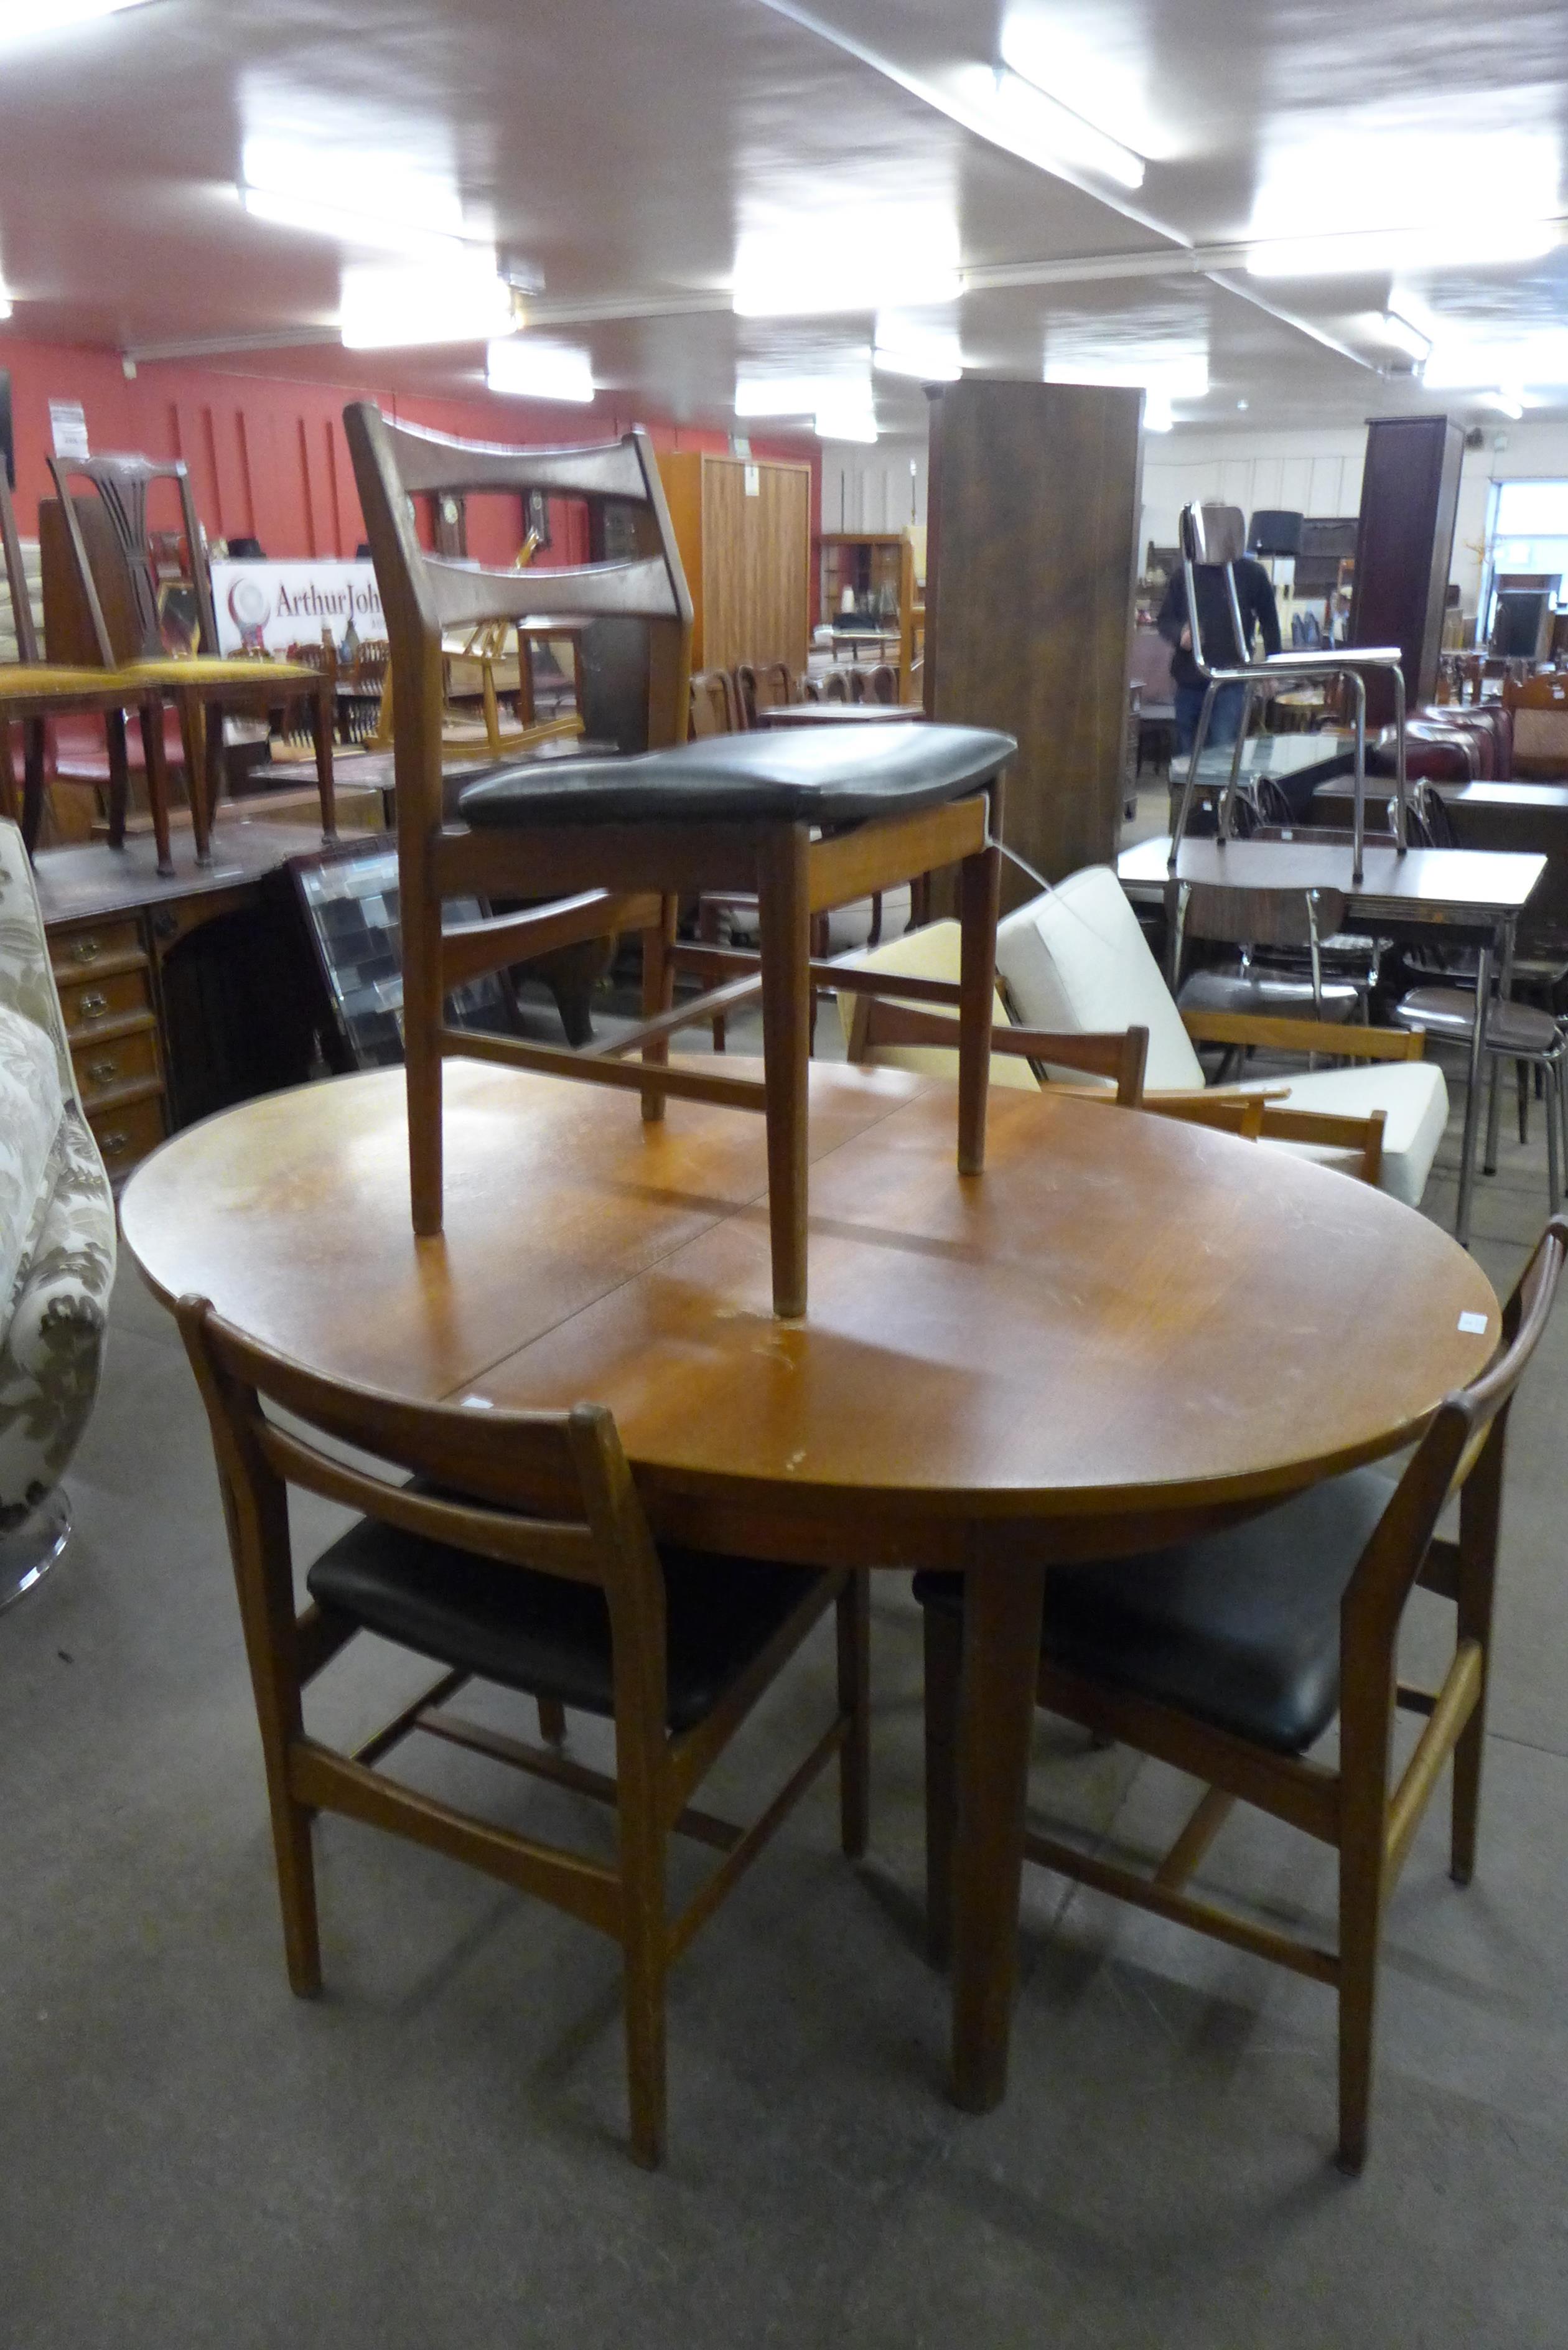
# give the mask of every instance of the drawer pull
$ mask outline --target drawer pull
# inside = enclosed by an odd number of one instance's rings
[[[69,950],[72,960],[81,963],[89,963],[99,958],[102,951],[99,941],[92,938],[87,938],[76,941]]]
[[[78,1010],[82,1017],[88,1018],[99,1016],[109,1010],[108,1000],[101,993],[93,992],[83,995],[79,1000]]]
[[[100,1151],[106,1159],[121,1154],[129,1147],[130,1137],[122,1131],[115,1131],[99,1137]]]
[[[118,1063],[112,1058],[104,1058],[88,1064],[85,1073],[89,1080],[97,1084],[108,1083],[118,1074]]]

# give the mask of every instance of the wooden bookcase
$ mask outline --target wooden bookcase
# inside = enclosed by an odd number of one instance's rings
[[[694,452],[662,454],[658,463],[694,608],[693,670],[720,669],[783,660],[795,675],[806,669],[809,646],[811,534],[811,469],[807,463]]]

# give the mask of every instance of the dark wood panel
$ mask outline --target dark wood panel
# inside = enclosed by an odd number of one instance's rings
[[[1140,392],[1127,389],[980,381],[957,383],[932,393],[926,636],[926,708],[935,719],[1004,729],[1021,745],[1006,785],[1006,842],[1054,881],[1082,866],[1114,858],[1117,838],[1141,494]],[[1013,868],[1004,868],[1004,905],[1021,902],[1032,888]]]
[[[1348,641],[1362,645],[1398,645],[1410,708],[1435,695],[1444,605],[1450,569],[1463,443],[1460,428],[1445,416],[1369,421]],[[1368,723],[1386,725],[1394,717],[1393,685],[1386,677],[1367,676]]]

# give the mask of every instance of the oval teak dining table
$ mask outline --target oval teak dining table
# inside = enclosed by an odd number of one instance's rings
[[[773,1318],[762,1121],[679,1100],[655,1127],[616,1094],[461,1060],[447,1072],[445,1232],[423,1240],[410,1232],[402,1072],[371,1072],[255,1100],[176,1136],[136,1171],[120,1203],[126,1245],[163,1300],[198,1293],[246,1335],[312,1370],[410,1399],[533,1409],[592,1399],[611,1407],[657,1534],[736,1554],[823,1564],[958,1568],[967,1581],[953,1920],[953,2095],[981,2111],[1004,2091],[1026,1780],[1044,1575],[1052,1560],[1122,1555],[1228,1520],[1411,1440],[1443,1397],[1484,1364],[1501,1330],[1497,1301],[1480,1268],[1432,1223],[1345,1174],[1217,1132],[1059,1093],[992,1092],[986,1172],[961,1180],[953,1170],[951,1087],[896,1072],[813,1066],[810,1315],[796,1326]]]

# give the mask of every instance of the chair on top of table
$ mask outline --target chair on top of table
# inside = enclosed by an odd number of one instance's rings
[[[1440,1405],[1397,1484],[1373,1467],[1356,1468],[1227,1529],[1137,1557],[1054,1568],[1046,1582],[1037,1694],[1039,1706],[1205,1782],[1203,1794],[1166,1856],[1147,1874],[1057,1833],[1025,1832],[1026,1856],[1054,1872],[1305,1975],[1336,1991],[1339,2008],[1339,2167],[1358,2173],[1366,2153],[1379,1950],[1385,1910],[1445,1762],[1453,1757],[1449,1873],[1468,1886],[1475,1867],[1507,1423],[1511,1401],[1549,1318],[1568,1243],[1568,1219],[1548,1225],[1496,1327],[1477,1334],[1478,1376]],[[1185,1890],[1235,1802],[1260,1808],[1336,1851],[1337,1935],[1286,1933],[1230,1902]],[[953,1759],[962,1657],[962,1578],[917,1575],[926,1641],[928,1919],[934,1955],[947,1952],[956,1808]],[[1456,1606],[1453,1659],[1436,1690],[1399,1679],[1397,1645],[1403,1611],[1417,1585]],[[1424,1722],[1412,1753],[1396,1776],[1393,1735],[1399,1708]],[[1437,1535],[1440,1513],[1458,1495],[1458,1541]],[[1337,1716],[1337,1754],[1314,1752]]]
[[[822,1571],[656,1546],[609,1410],[586,1402],[568,1411],[475,1413],[454,1405],[417,1406],[302,1370],[230,1329],[204,1299],[184,1297],[176,1312],[212,1425],[265,1762],[289,1981],[302,1997],[320,1990],[321,1969],[312,1848],[313,1815],[334,1810],[446,1852],[621,1942],[632,2154],[646,2166],[662,2159],[666,2129],[665,1988],[668,1970],[822,1769],[839,1757],[841,1845],[852,1858],[866,1849],[867,1783],[867,1578],[864,1570]],[[780,1794],[748,1828],[691,1807],[698,1787],[819,1618],[836,1607],[838,1687],[833,1715]],[[372,1766],[417,1731],[613,1805],[618,1830],[611,1860],[523,1834],[401,1784]],[[350,1755],[306,1731],[302,1695],[316,1675],[361,1630],[441,1665],[440,1679]],[[307,1571],[308,1606],[296,1615],[287,1503],[291,1485],[362,1513]],[[537,1704],[543,1748],[447,1710],[470,1679],[530,1696]],[[694,1837],[723,1856],[678,1916],[666,1911],[666,1851],[671,1832]],[[614,1723],[615,1774],[607,1777],[562,1752],[568,1708]],[[354,1446],[355,1466],[320,1446]]]
[[[1411,1205],[1418,1205],[1448,1117],[1448,1095],[1441,1069],[1423,1057],[1423,1037],[1359,1025],[1254,1018],[1243,1013],[1179,1012],[1114,869],[1091,866],[1004,918],[998,929],[997,966],[1012,1003],[1028,1025],[1047,1030],[1107,1030],[1137,1024],[1149,1029],[1145,1105],[1162,1091],[1201,1096],[1207,1082],[1196,1044],[1259,1047],[1293,1054],[1319,1053],[1365,1065],[1249,1081],[1235,1090],[1280,1094],[1289,1110],[1362,1119],[1379,1108],[1387,1113],[1379,1186]]]
[[[329,842],[337,837],[332,757],[336,717],[334,687],[326,671],[262,659],[221,656],[206,548],[185,463],[130,454],[68,459],[51,454],[47,461],[56,484],[79,600],[72,632],[79,632],[85,612],[85,653],[172,702],[179,714],[197,862],[210,862],[210,835],[223,785],[223,718],[231,709],[265,716],[282,703],[305,702],[311,712],[323,835]],[[148,494],[161,481],[173,484],[178,493],[187,570],[196,624],[197,650],[171,656],[164,648],[159,576],[149,533]],[[87,480],[97,496],[85,511],[68,485],[76,477]]]
[[[1405,743],[1406,696],[1400,650],[1396,647],[1336,647],[1296,650],[1256,660],[1246,658],[1247,634],[1241,617],[1233,567],[1247,554],[1245,519],[1241,510],[1231,505],[1188,505],[1181,510],[1180,540],[1192,658],[1207,686],[1172,837],[1170,863],[1173,871],[1185,831],[1216,696],[1223,686],[1239,683],[1244,690],[1228,781],[1218,810],[1218,837],[1229,838],[1250,714],[1256,696],[1334,676],[1345,680],[1353,701],[1355,743],[1354,879],[1361,880],[1366,766],[1366,672],[1377,670],[1390,676],[1394,689],[1396,743],[1397,842],[1403,850],[1406,795]],[[1199,566],[1222,569],[1239,661],[1217,668],[1205,651],[1195,573]]]
[[[109,846],[123,847],[129,795],[125,712],[134,708],[140,723],[159,873],[172,873],[161,694],[155,686],[117,671],[108,679],[99,669],[45,662],[40,657],[29,586],[9,487],[0,466],[0,534],[16,647],[16,660],[0,663],[0,816],[17,822],[29,857],[36,850],[44,815],[47,721],[71,716],[99,716],[105,721],[109,772]],[[22,722],[25,733],[24,792],[18,810],[10,742],[11,720]]]
[[[639,428],[612,444],[550,452],[466,444],[389,423],[370,402],[356,402],[344,414],[409,724],[399,726],[397,781],[411,1201],[417,1232],[441,1228],[441,1059],[463,1054],[639,1092],[645,1121],[658,1122],[668,1094],[765,1114],[774,1309],[783,1316],[803,1314],[806,1300],[807,1092],[814,913],[940,866],[960,863],[966,945],[962,978],[942,999],[961,1004],[964,1042],[958,1123],[960,1171],[981,1167],[996,910],[1001,774],[1015,747],[1010,737],[967,727],[885,728],[849,740],[758,733],[687,743],[691,606],[650,442]],[[438,735],[440,629],[536,605],[544,592],[558,614],[597,612],[642,624],[644,726],[641,755],[515,765],[469,785],[461,794],[462,831],[441,826]],[[452,986],[566,939],[623,928],[643,932],[643,1025],[584,1053],[457,1029],[444,1022],[443,999]],[[487,490],[614,501],[635,518],[635,556],[529,577],[457,567],[421,548],[409,509],[410,493]],[[689,967],[726,983],[680,1007],[673,1004],[675,918],[680,897],[754,890],[759,901],[760,955],[701,944],[680,951]],[[763,1080],[669,1064],[670,1035],[760,995],[765,1055]],[[443,899],[526,892],[563,900],[442,935]]]

